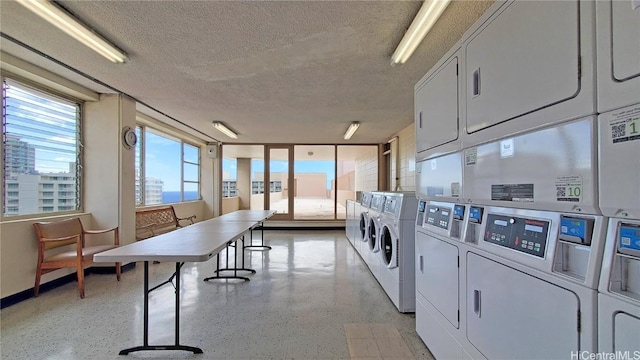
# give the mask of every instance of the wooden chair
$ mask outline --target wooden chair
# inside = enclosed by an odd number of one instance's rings
[[[62,268],[72,267],[76,268],[80,297],[84,299],[84,268],[93,263],[93,255],[119,246],[119,232],[117,227],[104,230],[85,230],[79,218],[72,218],[67,220],[44,223],[33,223],[38,241],[38,259],[34,290],[34,297],[39,296],[39,290],[41,275]],[[108,233],[113,231],[114,241],[113,245],[101,245],[85,247],[85,235]],[[69,251],[58,252],[54,251],[51,255],[48,251],[54,249],[69,245]],[[119,282],[121,273],[121,263],[116,263],[116,275]]]

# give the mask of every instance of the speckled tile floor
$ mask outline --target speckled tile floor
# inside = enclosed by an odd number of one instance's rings
[[[142,344],[143,291],[143,267],[141,262],[134,270],[123,273],[121,282],[116,282],[114,275],[91,275],[86,278],[86,297],[82,300],[78,297],[75,281],[0,311],[0,359],[124,359],[129,358],[184,359],[358,359],[362,355],[374,359],[432,359],[431,355],[416,333],[414,315],[399,313],[344,236],[344,231],[265,231],[265,242],[274,248],[269,251],[247,251],[246,264],[257,270],[249,282],[204,282],[203,278],[213,274],[215,260],[203,263],[186,263],[182,271],[180,344],[201,347],[204,353],[196,355],[180,351],[148,351],[132,353],[126,357],[118,355],[119,350]],[[174,289],[169,284],[150,294],[150,344],[173,344],[174,314]],[[152,286],[167,279],[176,265],[172,263],[150,264],[150,282]],[[377,353],[360,350],[359,342],[371,341]],[[260,241],[258,231],[253,241]]]

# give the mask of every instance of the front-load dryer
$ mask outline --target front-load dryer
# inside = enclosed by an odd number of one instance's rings
[[[417,207],[417,200],[414,193],[385,193],[386,197],[382,215],[382,226],[379,236],[379,251],[381,263],[379,281],[386,293],[400,312],[415,312],[415,271],[414,267],[415,261],[415,237],[414,226]]]

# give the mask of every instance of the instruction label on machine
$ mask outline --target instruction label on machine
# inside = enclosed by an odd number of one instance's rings
[[[557,177],[555,184],[556,188],[556,197],[557,201],[572,202],[580,202],[582,198],[582,178],[578,174],[573,176],[563,176]]]
[[[477,162],[477,148],[473,148],[465,150],[464,157],[465,155],[465,166],[471,166],[476,164]]]
[[[534,202],[534,184],[499,184],[497,185],[491,185],[491,200],[498,201],[528,202]]]
[[[611,129],[611,137],[613,143],[617,143],[636,140],[640,140],[640,107],[635,107],[633,108],[620,111],[611,115],[612,119],[609,120],[609,124]]]

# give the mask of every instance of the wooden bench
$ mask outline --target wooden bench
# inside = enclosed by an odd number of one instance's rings
[[[142,240],[183,227],[180,221],[189,221],[190,225],[194,223],[195,215],[184,218],[178,218],[172,205],[163,207],[148,209],[140,209],[136,211],[136,240]]]

